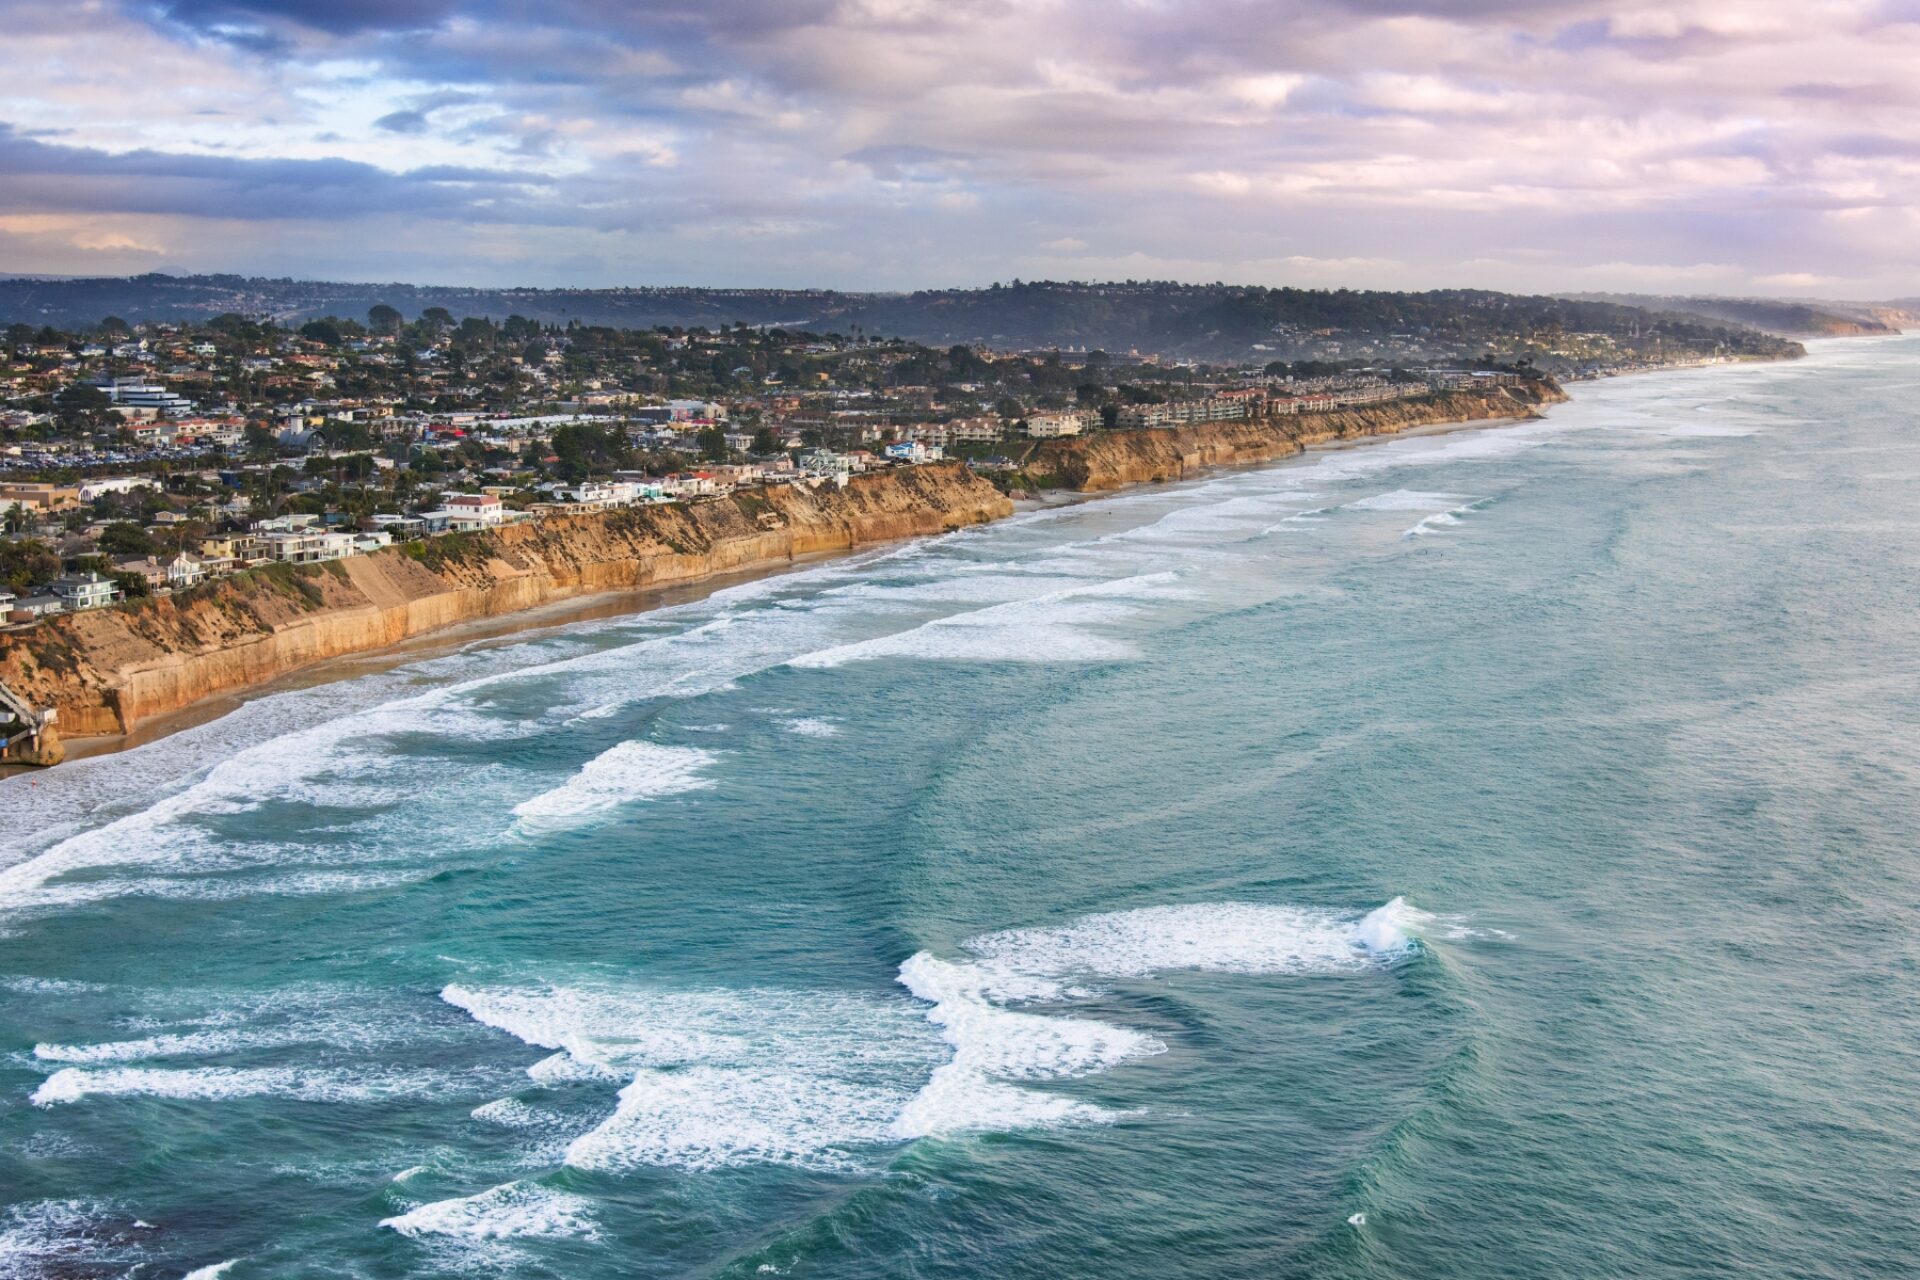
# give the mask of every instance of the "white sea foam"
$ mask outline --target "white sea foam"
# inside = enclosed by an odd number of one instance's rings
[[[1424,536],[1438,529],[1462,524],[1461,517],[1484,506],[1487,500],[1481,499],[1426,516],[1404,532],[1403,537],[1415,537]]]
[[[1463,495],[1402,489],[1345,503],[1346,509],[1385,512],[1426,511],[1454,506],[1462,501]]]
[[[1663,428],[1654,434],[1674,438],[1734,438],[1749,437],[1759,433],[1756,427],[1741,427],[1700,423],[1682,423]]]
[[[1366,915],[1355,929],[1355,937],[1359,946],[1376,955],[1393,955],[1405,952],[1412,946],[1414,937],[1430,925],[1435,919],[1431,914],[1412,907],[1403,897],[1397,897]]]
[[[570,1053],[563,1051],[549,1056],[527,1068],[526,1073],[530,1079],[545,1087],[596,1080],[621,1078],[618,1073],[576,1058]]]
[[[21,1202],[0,1209],[0,1280],[39,1280],[50,1275],[107,1273],[124,1274],[144,1253],[137,1238],[107,1225],[116,1218],[110,1205],[94,1200],[68,1199]],[[137,1222],[131,1224],[137,1232],[149,1225]]]
[[[505,1128],[530,1130],[564,1128],[571,1123],[567,1117],[557,1112],[533,1106],[517,1098],[501,1098],[474,1108],[470,1114],[475,1119]]]
[[[828,738],[838,736],[840,732],[838,724],[831,719],[819,717],[793,717],[780,721],[789,732],[799,736],[819,738]]]
[[[713,781],[701,773],[717,759],[713,752],[687,747],[666,746],[644,741],[631,741],[618,744],[587,763],[564,784],[518,804],[513,811],[520,820],[549,823],[577,820],[630,802],[713,787]]]
[[[311,1033],[299,1028],[277,1028],[269,1031],[215,1030],[168,1034],[129,1040],[87,1044],[40,1043],[34,1046],[33,1057],[45,1061],[86,1064],[139,1061],[153,1058],[209,1056],[268,1046],[299,1043],[312,1039]]]
[[[595,1237],[592,1203],[586,1197],[529,1182],[512,1182],[466,1197],[424,1204],[405,1213],[382,1220],[380,1226],[412,1237],[445,1236],[472,1241]]]
[[[1425,918],[1397,898],[1358,921],[1331,911],[1241,903],[1159,907],[1089,916],[1064,926],[1004,931],[975,938],[964,945],[974,958],[949,962],[920,952],[901,965],[900,981],[915,997],[928,1003],[927,1018],[938,1026],[954,1053],[893,1123],[894,1136],[904,1139],[957,1132],[1111,1119],[1110,1113],[1061,1095],[1019,1087],[1009,1082],[1065,1079],[1104,1071],[1129,1059],[1164,1051],[1164,1044],[1142,1032],[1075,1017],[1015,1011],[1006,1005],[1039,1000],[1060,1003],[1084,993],[1070,981],[1144,977],[1179,969],[1259,974],[1360,969],[1404,952],[1413,944],[1408,932]]]
[[[528,1072],[541,1084],[559,1081],[616,1079],[624,1083],[611,1114],[572,1141],[563,1158],[574,1166],[610,1170],[655,1164],[695,1168],[775,1162],[822,1168],[844,1167],[859,1149],[889,1144],[891,1123],[940,1061],[940,1044],[911,1006],[897,999],[863,995],[768,990],[672,992],[581,987],[453,988],[442,996],[481,1021],[540,1047],[560,1050]]]
[[[41,889],[33,899],[42,906],[72,906],[121,897],[146,897],[208,901],[222,901],[261,896],[330,896],[392,888],[426,879],[434,874],[432,866],[353,871],[304,870],[256,876],[239,876],[205,873],[237,870],[214,857],[214,866],[193,874],[102,879],[53,884]]]
[[[1038,575],[1032,572],[1011,573],[995,572],[1000,566],[972,566],[955,574],[949,565],[943,575],[912,583],[854,583],[822,593],[825,599],[862,605],[910,605],[956,603],[1010,603],[1052,591],[1068,590],[1087,583],[1085,576]]]
[[[656,1065],[685,1064],[740,1055],[747,1050],[751,1030],[749,1002],[720,993],[609,992],[577,987],[471,988],[455,984],[442,991],[442,998],[479,1021],[534,1046],[561,1051],[529,1068],[528,1076],[543,1084],[585,1079],[625,1079],[624,1065],[638,1061]]]
[[[258,1068],[207,1067],[182,1069],[120,1067],[94,1070],[67,1066],[45,1079],[30,1097],[34,1105],[44,1107],[76,1103],[92,1095],[156,1097],[179,1100],[218,1101],[257,1096],[269,1096],[315,1102],[371,1102],[430,1093],[447,1086],[443,1079],[426,1075],[381,1077],[343,1071],[288,1067]]]
[[[1461,522],[1453,512],[1441,512],[1423,518],[1404,532],[1403,537],[1416,537],[1423,536],[1440,527],[1460,524]]]
[[[1039,1085],[1093,1075],[1166,1049],[1158,1038],[1142,1030],[1022,1004],[1066,1004],[1090,998],[1085,983],[1194,970],[1255,974],[1360,971],[1390,963],[1413,947],[1412,934],[1432,920],[1396,899],[1362,918],[1337,911],[1243,903],[1159,907],[1089,916],[1060,926],[1002,931],[971,939],[958,960],[919,952],[901,965],[899,980],[914,1002],[851,995],[765,990],[672,992],[576,986],[447,987],[442,997],[477,1020],[553,1053],[528,1069],[534,1083],[547,1087],[622,1081],[612,1113],[572,1139],[564,1153],[566,1164],[607,1172],[655,1164],[697,1169],[771,1162],[829,1169],[860,1162],[867,1150],[924,1136],[1113,1121],[1115,1112]],[[477,1108],[476,1117],[517,1127],[573,1122],[511,1097]]]
[[[72,835],[23,861],[0,870],[0,910],[32,905],[71,905],[124,894],[213,898],[258,892],[335,892],[351,884],[325,878],[229,887],[163,879],[166,874],[255,867],[289,860],[284,845],[251,846],[214,836],[206,820],[254,811],[267,802],[361,809],[397,804],[410,796],[404,756],[370,745],[402,735],[443,734],[465,738],[517,736],[527,729],[450,703],[451,691],[441,690],[364,710],[253,744],[215,763],[201,778],[142,809]],[[138,867],[142,875],[49,886],[65,875],[105,867]]]
[[[1126,641],[1086,629],[1092,625],[1124,622],[1138,615],[1139,602],[1163,596],[1177,574],[1165,571],[1110,581],[1081,583],[1028,598],[938,618],[906,631],[820,650],[789,659],[789,665],[802,668],[833,668],[852,662],[892,657],[971,662],[1089,662],[1122,660],[1135,656],[1135,649]]]
[[[1083,1019],[1016,1012],[995,1005],[982,979],[988,977],[976,963],[940,961],[923,951],[901,965],[900,981],[914,996],[931,1004],[926,1017],[939,1027],[954,1052],[891,1122],[890,1133],[901,1140],[963,1131],[1042,1127],[1069,1122],[1091,1122],[1111,1118],[1109,1112],[1066,1096],[1016,1087],[1006,1081],[1060,1079],[1102,1071],[1127,1059],[1165,1051],[1163,1043],[1144,1033]]]
[[[20,994],[47,995],[77,995],[103,992],[109,989],[106,985],[90,982],[22,976],[0,979],[0,988]]]
[[[882,1142],[907,1096],[905,1091],[877,1087],[872,1081],[813,1070],[733,1065],[640,1071],[620,1093],[615,1114],[567,1147],[566,1163],[585,1169],[616,1170],[656,1164],[701,1169],[752,1163],[780,1163],[827,1168],[845,1165],[849,1149]]]
[[[236,1258],[194,1269],[184,1276],[182,1280],[220,1280],[242,1259]]]

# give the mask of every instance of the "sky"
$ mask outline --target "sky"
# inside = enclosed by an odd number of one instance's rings
[[[0,0],[0,271],[73,274],[201,271],[488,286],[722,285],[913,289],[1024,279],[1171,279],[1271,285],[1646,291],[1882,298],[1920,293],[1920,0],[922,0],[721,0],[624,4],[595,0]]]

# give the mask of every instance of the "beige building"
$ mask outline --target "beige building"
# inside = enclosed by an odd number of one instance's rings
[[[1035,413],[1026,419],[1026,435],[1035,439],[1046,439],[1079,435],[1083,426],[1081,415],[1072,411]]]
[[[81,503],[78,486],[66,486],[42,482],[0,482],[0,512],[16,505],[26,510],[48,512],[77,508]]]

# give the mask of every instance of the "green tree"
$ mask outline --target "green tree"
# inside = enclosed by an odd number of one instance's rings
[[[74,383],[60,392],[55,399],[55,411],[62,423],[72,428],[95,425],[103,421],[111,406],[111,401],[106,392],[90,383]]]
[[[711,461],[725,461],[729,456],[729,450],[724,431],[717,425],[712,425],[701,430],[696,437],[700,455],[704,459]]]
[[[750,452],[759,455],[767,455],[780,452],[783,445],[778,434],[770,427],[763,426],[756,431],[751,442]]]
[[[37,540],[15,541],[0,541],[0,582],[16,595],[24,595],[51,582],[61,573],[61,563],[58,556],[45,544]]]
[[[375,304],[368,312],[368,328],[375,333],[384,334],[396,334],[405,319],[397,309],[387,304]]]
[[[256,423],[248,423],[243,433],[246,450],[248,454],[258,458],[266,458],[274,456],[277,452],[278,443],[276,434],[266,426]]]
[[[549,443],[557,460],[556,469],[561,478],[575,483],[597,473],[603,474],[629,465],[632,451],[624,436],[615,430],[588,423],[570,423],[556,429]]]
[[[153,540],[143,527],[133,522],[123,521],[109,524],[98,537],[98,545],[103,552],[115,556],[151,555],[154,550]]]

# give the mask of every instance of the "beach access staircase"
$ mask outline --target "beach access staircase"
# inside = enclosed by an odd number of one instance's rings
[[[36,708],[0,682],[0,763],[51,763],[46,757],[51,753],[57,754],[52,727],[58,718],[55,708]]]

